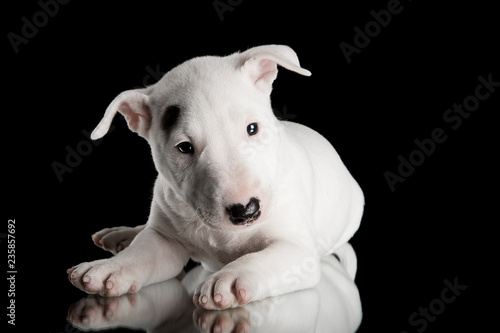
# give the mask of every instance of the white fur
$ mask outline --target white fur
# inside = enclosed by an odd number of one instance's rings
[[[214,273],[195,290],[194,304],[210,309],[234,307],[275,295],[312,287],[320,280],[319,259],[336,251],[353,279],[356,269],[356,257],[348,242],[359,226],[364,204],[363,193],[329,142],[315,131],[302,125],[277,119],[271,110],[270,96],[278,65],[303,75],[311,73],[300,67],[296,54],[288,46],[266,45],[224,57],[203,57],[191,59],[173,69],[152,87],[122,92],[110,105],[101,122],[91,135],[94,140],[106,135],[116,111],[124,114],[130,129],[146,139],[150,144],[155,165],[159,173],[155,186],[151,211],[147,224],[137,228],[109,229],[93,236],[96,244],[117,254],[109,259],[80,264],[68,270],[72,284],[87,292],[113,296],[136,291],[143,286],[177,276],[190,257]],[[246,205],[252,198],[259,198],[261,215],[257,219],[241,225],[232,224],[226,208],[236,204]],[[162,121],[167,106],[180,105],[179,121],[168,131],[164,130]],[[177,147],[180,142],[190,142],[194,148],[194,154],[182,154]],[[250,123],[258,123],[257,135],[249,136],[246,129]]]

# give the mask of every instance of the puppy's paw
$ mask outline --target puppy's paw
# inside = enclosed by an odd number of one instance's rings
[[[109,259],[104,259],[91,262],[82,263],[67,270],[71,283],[76,287],[90,294],[97,294],[108,297],[122,295],[128,293],[133,293],[139,290],[141,286],[137,280],[137,273],[130,268],[119,264],[114,258]]]
[[[106,228],[92,235],[92,239],[95,245],[104,249],[116,255],[119,252],[128,247],[135,237],[143,228],[143,226],[142,226],[132,228],[130,227],[122,227]]]
[[[67,319],[73,326],[82,330],[100,330],[112,328],[118,326],[129,318],[133,312],[136,303],[135,294],[121,296],[120,297],[104,298],[97,295],[89,295],[71,306],[68,311]]]
[[[210,310],[232,308],[245,305],[252,299],[252,288],[250,283],[251,279],[240,272],[228,271],[221,270],[209,276],[207,280],[199,285],[196,289],[193,298],[194,305]]]

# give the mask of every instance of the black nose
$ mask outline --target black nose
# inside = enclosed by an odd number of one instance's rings
[[[260,200],[254,197],[252,197],[249,202],[245,207],[241,204],[235,204],[231,206],[226,208],[230,216],[231,222],[236,225],[248,223],[252,221],[257,219],[261,214],[260,205]]]

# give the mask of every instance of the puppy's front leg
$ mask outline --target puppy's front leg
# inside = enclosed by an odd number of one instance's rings
[[[68,269],[69,279],[76,287],[90,294],[99,294],[103,296],[117,296],[138,291],[142,287],[157,282],[169,279],[178,275],[187,261],[188,256],[182,246],[175,241],[164,237],[152,228],[147,227],[138,234],[130,246],[111,258],[81,264]]]
[[[312,287],[318,283],[320,278],[320,268],[319,261],[314,250],[309,247],[304,247],[288,241],[276,241],[261,251],[247,254],[228,264],[224,268],[210,276],[205,282],[201,283],[195,291],[193,298],[194,303],[207,309],[222,309],[244,305],[251,301],[261,300],[265,298]]]

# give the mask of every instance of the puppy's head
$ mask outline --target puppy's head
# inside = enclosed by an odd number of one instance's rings
[[[278,167],[280,136],[280,123],[273,114],[270,101],[272,84],[276,77],[278,65],[303,75],[310,75],[310,72],[300,67],[296,54],[290,47],[278,45],[269,45],[257,47],[225,57],[202,57],[189,60],[166,73],[162,79],[152,86],[123,92],[114,99],[106,111],[104,117],[91,135],[92,139],[99,139],[107,133],[116,111],[124,115],[130,129],[146,139],[151,146],[154,162],[159,173],[168,183],[174,199],[184,202],[183,207],[189,207],[190,212],[178,212],[182,217],[192,216],[214,229],[239,230],[246,226],[264,221],[272,214],[274,185],[279,173]]]

